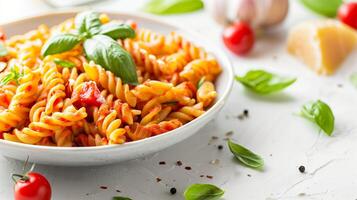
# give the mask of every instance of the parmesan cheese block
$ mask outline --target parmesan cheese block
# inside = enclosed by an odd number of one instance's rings
[[[300,59],[306,64],[320,74],[332,74],[340,65],[348,55],[349,55],[356,45],[357,41],[357,33],[351,28],[335,20],[317,20],[313,21],[304,22],[294,27],[289,34],[287,45],[288,52]]]

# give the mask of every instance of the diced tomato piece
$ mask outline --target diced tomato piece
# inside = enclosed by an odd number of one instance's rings
[[[131,26],[132,29],[136,30],[137,28],[137,23],[136,22],[131,20],[127,20],[126,23],[127,24],[130,26]]]
[[[91,81],[90,82],[86,82],[82,85],[84,86],[80,88],[79,91],[73,91],[76,93],[72,95],[78,99],[79,104],[83,106],[95,106],[99,107],[105,101],[98,88],[95,82]]]

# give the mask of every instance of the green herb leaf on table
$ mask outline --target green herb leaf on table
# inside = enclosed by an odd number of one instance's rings
[[[223,196],[224,195],[224,191],[218,187],[214,185],[208,184],[192,184],[185,190],[184,194],[185,200],[217,200]]]
[[[228,145],[230,150],[237,159],[243,164],[249,167],[257,169],[261,168],[264,166],[264,162],[262,158],[258,155],[254,153],[248,149],[240,145],[235,143],[230,140],[228,140]]]
[[[288,78],[279,76],[275,74],[270,73],[263,70],[251,70],[244,75],[246,76],[236,76],[235,79],[241,83],[246,87],[251,90],[259,94],[268,94],[280,91],[294,83],[296,80],[296,78]]]
[[[66,68],[72,68],[76,66],[75,63],[68,61],[57,58],[54,59],[55,64],[59,65]]]
[[[89,59],[94,61],[97,64],[110,71],[120,78],[126,83],[134,85],[138,85],[138,81],[135,64],[130,54],[121,47],[116,41],[109,37],[104,35],[97,35],[89,39],[84,42],[84,49],[86,54]]]
[[[0,44],[0,57],[6,56],[8,53],[8,51],[6,47],[1,43]]]
[[[86,36],[87,38],[98,34],[99,33],[101,29],[100,29],[102,25],[98,13],[90,11],[86,11],[88,12],[83,12],[78,14],[75,18],[75,26],[79,34],[82,35]]]
[[[329,1],[323,0],[301,0],[302,3],[309,9],[321,15],[323,15],[329,17],[335,17],[338,9],[342,4],[343,2],[343,0],[327,0]]]
[[[19,70],[15,68],[11,68],[9,73],[3,77],[0,81],[0,86],[3,86],[8,84],[9,82],[14,81],[17,85],[19,84],[19,80],[24,74],[20,72],[19,71]]]
[[[110,37],[115,40],[117,39],[134,38],[136,35],[135,30],[132,29],[130,25],[124,24],[112,23],[108,23],[103,25],[102,24],[100,34],[109,36]]]
[[[81,38],[79,36],[72,34],[67,34],[69,33],[65,34],[62,34],[56,35],[52,37],[46,42],[42,48],[41,52],[42,56],[52,55],[55,54],[62,53],[68,51],[72,49],[78,44],[81,42]]]
[[[350,76],[350,80],[353,86],[357,88],[357,73],[355,73]]]
[[[333,132],[334,128],[334,116],[332,111],[328,105],[320,100],[316,100],[318,101],[308,103],[303,106],[301,111],[301,115],[305,118],[306,118],[315,123],[329,136],[331,136]]]
[[[155,14],[161,14],[159,15],[170,14],[176,14],[190,12],[198,10],[203,8],[204,6],[202,0],[150,0],[144,7],[144,11]]]
[[[116,196],[111,199],[113,200],[131,200],[133,199],[126,197]]]

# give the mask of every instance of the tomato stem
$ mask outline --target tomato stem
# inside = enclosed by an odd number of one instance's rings
[[[16,183],[20,180],[25,181],[29,180],[29,177],[25,175],[19,174],[12,174],[11,176],[13,181]]]

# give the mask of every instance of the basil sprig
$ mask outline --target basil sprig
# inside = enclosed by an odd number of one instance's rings
[[[121,67],[124,66],[135,66],[134,62],[129,53],[122,48],[116,41],[109,37],[104,35],[97,35],[90,39],[87,39],[84,43],[84,47],[86,54],[89,59],[102,66],[107,70],[112,72],[119,77],[123,77],[123,80],[127,83],[134,85],[138,84],[137,79],[136,69],[133,67]]]
[[[160,15],[169,14],[176,14],[190,12],[198,10],[203,8],[204,6],[202,0],[150,0],[144,7],[144,11],[155,14],[162,14]]]
[[[296,78],[288,78],[279,76],[263,70],[252,70],[248,72],[243,76],[236,76],[235,79],[241,83],[246,87],[251,90],[259,94],[268,94],[280,91],[294,83],[296,80]]]
[[[184,194],[185,200],[217,200],[223,196],[224,195],[224,191],[218,187],[214,185],[208,184],[192,184],[194,185],[190,185],[185,191]]]
[[[329,17],[335,17],[339,7],[343,4],[343,0],[329,0],[327,4],[326,1],[327,0],[301,0],[302,3],[309,9],[315,12],[316,13]]]
[[[8,84],[9,82],[14,81],[18,86],[19,82],[19,79],[24,75],[23,73],[18,70],[20,69],[15,68],[11,68],[9,73],[3,77],[0,81],[0,86],[3,86]]]
[[[332,111],[328,105],[320,100],[318,100],[314,102],[310,102],[306,104],[302,107],[301,114],[304,118],[308,119],[313,122],[317,124],[328,136],[331,136],[333,132],[334,128],[334,116]]]
[[[119,196],[116,196],[111,199],[113,200],[133,200],[131,198]]]
[[[44,56],[56,54],[61,53],[68,51],[72,49],[83,40],[79,36],[72,34],[66,33],[68,34],[62,34],[56,35],[52,37],[46,42],[41,51],[42,55]]]
[[[77,30],[80,35],[85,35],[83,36],[88,37],[96,35],[100,32],[100,29],[102,25],[100,21],[99,14],[95,12],[87,11],[85,12],[79,13],[75,18],[75,25]]]
[[[100,34],[109,36],[110,37],[116,40],[117,39],[134,38],[136,34],[135,35],[135,31],[130,27],[132,26],[125,24],[120,24],[112,22],[102,25],[100,32]]]
[[[0,44],[0,57],[6,56],[8,53],[8,51],[5,46],[1,43]]]
[[[121,47],[115,40],[116,39],[135,38],[135,31],[128,25],[113,23],[102,25],[99,18],[99,14],[94,12],[84,12],[78,14],[75,18],[75,25],[77,33],[75,34],[61,34],[51,37],[42,48],[42,56],[52,55],[65,52],[71,50],[78,44],[83,43],[84,51],[88,59],[93,61],[122,79],[124,83],[135,85],[137,85],[138,81],[135,64],[130,54]],[[70,66],[68,65],[64,66],[62,61],[62,67]]]
[[[57,58],[55,58],[54,61],[56,64],[66,68],[72,68],[76,66],[75,63],[68,61]]]
[[[237,159],[238,160],[243,164],[247,166],[252,168],[259,169],[263,167],[264,163],[263,159],[258,155],[254,153],[248,149],[240,145],[235,143],[230,140],[228,140],[228,145],[230,150]]]

